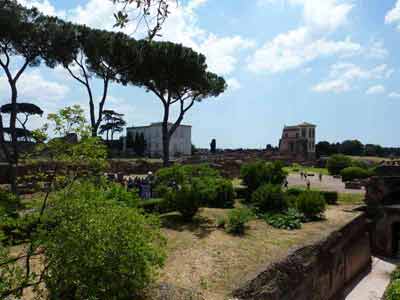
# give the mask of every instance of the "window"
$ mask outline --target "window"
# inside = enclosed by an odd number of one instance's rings
[[[302,137],[305,138],[306,136],[306,128],[302,128],[301,130],[302,134]]]

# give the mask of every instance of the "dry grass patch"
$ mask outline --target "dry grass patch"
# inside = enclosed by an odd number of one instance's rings
[[[212,300],[219,300],[226,299],[230,292],[247,278],[270,263],[283,258],[293,249],[306,245],[324,238],[356,217],[358,213],[344,212],[343,207],[337,206],[328,208],[325,221],[305,224],[301,230],[289,231],[274,229],[261,220],[250,221],[245,236],[232,236],[216,228],[216,219],[220,216],[226,215],[230,210],[203,208],[195,219],[194,224],[185,224],[181,222],[178,214],[170,214],[164,217],[166,226],[163,230],[168,239],[168,248],[169,256],[165,266],[160,275],[159,282],[175,285],[179,287],[198,290],[203,294],[205,299]]]

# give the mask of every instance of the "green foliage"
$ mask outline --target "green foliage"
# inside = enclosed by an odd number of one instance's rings
[[[156,173],[156,185],[163,185],[168,186],[171,182],[175,182],[177,184],[191,183],[194,178],[217,177],[221,177],[218,171],[212,168],[206,164],[199,164],[197,165],[175,165],[170,167],[159,169]]]
[[[154,217],[143,215],[138,209],[121,206],[121,193],[112,188],[107,194],[92,183],[75,183],[72,188],[57,194],[51,203],[51,207],[46,214],[46,225],[42,228],[40,239],[46,252],[45,259],[46,270],[44,276],[44,280],[49,293],[50,299],[131,299],[135,296],[153,280],[158,268],[162,266],[165,258],[164,242],[159,229],[159,220]]]
[[[233,207],[234,203],[234,191],[233,186],[231,181],[223,179],[218,177],[214,177],[208,176],[209,177],[192,178],[192,185],[194,190],[198,195],[202,206],[210,207],[215,208],[229,208]]]
[[[326,203],[332,205],[333,205],[337,204],[339,196],[338,192],[334,191],[321,191],[321,193],[324,198]]]
[[[235,208],[229,212],[225,227],[226,227],[226,231],[231,234],[238,234],[236,235],[244,234],[246,227],[246,223],[251,220],[253,216],[250,210],[246,208]]]
[[[352,160],[348,157],[344,155],[340,154],[335,154],[330,157],[327,162],[327,167],[331,175],[339,175],[342,170],[352,165]]]
[[[216,220],[216,224],[218,228],[225,228],[226,222],[226,218],[222,216],[219,216]]]
[[[148,213],[159,214],[167,213],[173,211],[174,209],[169,203],[166,199],[160,198],[156,198],[154,199],[144,200],[140,201],[138,206]]]
[[[14,218],[18,217],[18,214],[17,209],[21,208],[21,202],[19,198],[12,193],[7,191],[1,190],[0,188],[0,209],[6,216]]]
[[[125,187],[119,184],[115,183],[109,183],[105,191],[105,198],[113,200],[119,203],[120,205],[133,208],[134,207],[138,207],[140,199],[139,195],[136,191],[132,192],[131,191],[127,191]]]
[[[385,296],[385,300],[399,300],[400,298],[400,279],[396,279],[392,281],[386,291]]]
[[[265,221],[270,225],[276,228],[289,230],[300,229],[302,225],[302,221],[304,220],[304,215],[300,213],[295,209],[290,207],[286,213],[270,214],[266,214],[262,216]]]
[[[292,196],[296,196],[296,197],[300,195],[300,194],[304,192],[304,189],[296,188],[289,188],[286,192],[286,194]]]
[[[326,204],[324,199],[320,192],[312,191],[306,191],[300,194],[297,199],[296,205],[299,212],[303,213],[306,218],[310,220],[313,220],[322,218],[326,208]]]
[[[192,185],[185,184],[178,190],[171,190],[166,194],[165,198],[169,205],[179,212],[180,212],[183,218],[187,221],[191,221],[199,209],[201,204],[199,195],[196,192]]]
[[[288,204],[281,189],[281,186],[277,185],[269,184],[265,184],[260,187],[252,194],[251,199],[251,203],[259,214],[267,212],[282,212],[288,208]]]
[[[285,179],[287,174],[283,169],[283,165],[280,161],[267,163],[262,161],[252,163],[244,164],[241,169],[241,177],[245,186],[247,186],[249,195],[261,186],[268,183],[272,184],[281,185]]]
[[[357,179],[364,179],[370,177],[372,174],[372,172],[368,170],[358,167],[347,167],[340,172],[343,181],[351,181]]]

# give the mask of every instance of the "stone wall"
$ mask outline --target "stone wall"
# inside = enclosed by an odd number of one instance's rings
[[[336,300],[341,299],[344,288],[358,275],[371,266],[371,255],[366,215],[361,215],[339,230],[331,234],[326,240],[297,250],[280,262],[270,265],[250,279],[242,286],[236,289],[233,296],[244,300],[315,300]]]

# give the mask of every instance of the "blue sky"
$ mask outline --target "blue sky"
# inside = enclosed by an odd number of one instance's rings
[[[231,148],[244,147],[257,148],[270,144],[277,145],[284,125],[295,124],[305,121],[317,124],[317,140],[327,140],[333,142],[356,138],[365,143],[374,143],[390,146],[400,146],[398,131],[400,100],[400,57],[398,53],[400,34],[400,0],[185,0],[178,6],[171,4],[171,15],[164,27],[161,39],[182,43],[206,55],[209,69],[225,77],[231,87],[217,99],[209,99],[196,105],[186,116],[184,122],[193,126],[193,143],[199,147],[208,147],[210,140],[216,138],[219,147]],[[87,105],[87,97],[79,84],[71,79],[62,68],[50,69],[41,67],[29,70],[21,79],[20,88],[21,98],[34,100],[48,112],[73,104]],[[22,4],[36,6],[46,13],[60,16],[66,19],[96,27],[110,29],[113,23],[111,0],[20,0]],[[113,84],[106,107],[124,113],[129,125],[142,125],[160,120],[162,115],[161,105],[155,96],[135,87],[124,87]],[[7,91],[7,87],[0,71],[0,91]],[[42,120],[36,119],[33,124],[38,126]],[[126,32],[134,34],[132,28],[127,27]]]

